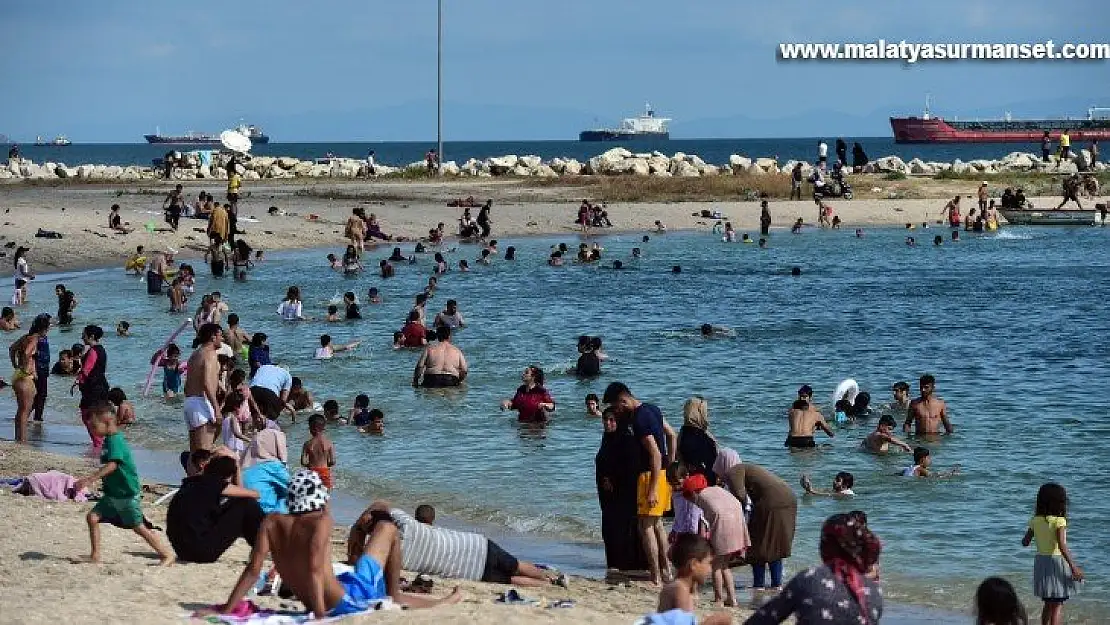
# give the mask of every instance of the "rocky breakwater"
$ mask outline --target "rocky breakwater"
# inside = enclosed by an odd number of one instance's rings
[[[711,164],[696,155],[680,153],[669,156],[660,152],[636,153],[617,147],[582,162],[572,158],[553,158],[546,161],[538,156],[505,155],[481,160],[472,158],[461,164],[451,160],[443,164],[444,175],[455,177],[531,177],[552,178],[572,176],[640,176],[689,178],[725,175],[772,175],[789,173],[799,162],[806,177],[813,171],[811,163],[796,161],[779,162],[775,159],[731,155],[727,163]],[[948,172],[961,175],[995,174],[1009,172],[1035,172],[1065,174],[1081,171],[1106,171],[1107,165],[1100,162],[1091,167],[1089,154],[1084,149],[1069,160],[1044,162],[1032,153],[1014,152],[1001,159],[945,162],[926,162],[916,158],[906,162],[894,155],[874,159],[863,168],[862,173],[934,176]],[[247,180],[313,178],[368,178],[388,176],[418,176],[426,173],[425,163],[421,161],[402,166],[376,165],[372,173],[363,159],[331,158],[308,161],[290,157],[257,156],[249,159],[237,158],[239,173]],[[163,169],[133,166],[81,165],[72,168],[62,163],[35,163],[24,159],[10,161],[7,167],[0,167],[0,181],[40,180],[129,181],[154,180],[163,177]],[[206,164],[195,153],[187,153],[179,160],[172,173],[173,180],[226,179],[231,155],[217,154]]]

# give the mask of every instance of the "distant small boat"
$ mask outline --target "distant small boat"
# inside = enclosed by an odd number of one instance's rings
[[[36,137],[35,146],[49,146],[62,147],[71,145],[73,143],[64,135],[60,135],[49,141],[44,140],[41,136]]]
[[[1105,225],[1107,209],[1105,204],[1098,204],[1094,210],[1063,210],[1041,209],[1000,209],[999,211],[1006,219],[1010,225],[1057,226],[1084,226]]]

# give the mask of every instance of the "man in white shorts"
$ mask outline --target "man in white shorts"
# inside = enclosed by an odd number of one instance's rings
[[[219,324],[207,323],[199,328],[197,336],[197,348],[189,358],[184,391],[184,418],[189,431],[189,452],[199,449],[211,449],[219,433],[217,392],[220,367],[217,354],[222,344],[222,333]]]

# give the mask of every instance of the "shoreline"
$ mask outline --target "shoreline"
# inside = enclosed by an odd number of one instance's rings
[[[452,233],[463,209],[446,206],[447,198],[468,197],[493,200],[493,237],[502,240],[530,236],[566,236],[569,240],[583,237],[574,223],[578,204],[584,196],[597,201],[605,198],[589,195],[603,190],[573,186],[534,187],[518,183],[487,179],[483,180],[391,183],[359,182],[300,184],[247,184],[247,195],[240,202],[240,229],[254,249],[267,251],[325,249],[341,250],[347,243],[342,230],[352,208],[360,206],[378,216],[384,231],[398,238],[417,239],[441,222]],[[0,224],[4,225],[0,246],[0,262],[10,270],[15,245],[31,247],[28,257],[32,271],[50,272],[90,270],[119,266],[141,244],[148,251],[172,247],[182,252],[178,259],[196,263],[207,244],[204,220],[183,218],[178,232],[167,229],[161,218],[161,199],[172,187],[168,183],[152,188],[141,185],[66,185],[62,186],[0,185]],[[606,206],[614,227],[592,230],[590,236],[642,233],[652,236],[657,218],[672,231],[709,230],[717,220],[700,216],[702,210],[721,211],[737,230],[758,238],[759,201],[735,199],[731,201],[611,202]],[[872,199],[828,200],[846,229],[936,222],[945,201],[937,199]],[[817,219],[813,200],[789,201],[771,199],[772,239],[800,218],[810,225]],[[117,203],[131,233],[115,233],[107,227],[108,208]],[[222,186],[199,181],[185,185],[186,198],[193,199],[202,191],[221,193]],[[955,186],[963,195],[974,190],[974,182],[945,181],[945,195]],[[384,241],[369,250],[371,254],[398,246],[409,249],[410,243]],[[60,232],[62,239],[35,237],[39,229]],[[1055,197],[1031,198],[1040,206],[1055,204]],[[285,214],[268,215],[268,208],[274,206]],[[460,245],[450,237],[447,246]],[[884,183],[892,189],[902,183]]]
[[[606,578],[604,568],[578,569],[571,562],[585,550],[603,556],[602,545],[587,545],[530,535],[514,534],[503,528],[478,526],[448,517],[440,522],[444,526],[467,531],[480,531],[522,558],[550,565],[572,576],[571,590],[525,589],[524,595],[554,600],[568,596],[580,604],[546,623],[627,622],[653,611],[658,591],[644,584],[617,582]],[[436,594],[461,584],[465,595],[463,605],[424,612],[404,611],[404,623],[481,622],[490,625],[532,625],[536,616],[552,614],[550,610],[540,608],[504,608],[485,600],[506,587],[501,585],[436,578]],[[0,475],[7,476],[54,469],[80,475],[79,470],[92,471],[97,466],[94,458],[77,450],[88,448],[83,428],[63,425],[67,435],[80,441],[34,440],[24,448],[5,438],[0,438]],[[164,526],[165,506],[153,507],[152,500],[173,487],[176,458],[171,452],[132,446],[141,480],[153,492],[144,494],[144,511],[157,525]],[[58,503],[11,495],[5,488],[0,496],[10,516],[8,536],[17,533],[28,508],[47,517],[52,527],[65,522],[83,527],[83,513],[91,504]],[[144,580],[149,579],[146,559],[142,557],[148,548],[138,537],[110,527],[102,531],[106,546],[103,566],[117,575],[141,575]],[[209,565],[175,564],[170,573],[185,569],[194,574],[226,579],[227,586],[217,585],[204,599],[218,602],[229,591],[250,551],[242,541],[237,541],[219,562]],[[965,615],[925,605],[886,603],[882,622],[892,625],[957,625],[967,620]],[[333,539],[333,555],[353,519],[368,502],[357,502],[354,496],[340,492],[333,498],[337,537]],[[730,610],[735,623],[741,623],[753,612],[746,585],[737,585],[741,606]],[[41,552],[32,551],[40,546],[31,540],[19,560],[35,562],[28,554],[57,559],[44,544]],[[701,618],[714,612],[704,588],[697,609]],[[0,540],[0,579],[8,577],[3,555],[8,549]],[[81,550],[88,547],[84,532],[77,532],[74,542]],[[268,598],[251,598],[264,607],[278,607]],[[63,519],[54,514],[60,509],[71,510],[81,508]],[[792,574],[810,564],[798,556],[803,563],[788,567]],[[352,622],[378,622],[381,612],[372,618],[355,618]],[[159,622],[158,615],[149,615],[143,622]],[[180,605],[200,597],[179,597]],[[394,502],[402,507],[412,507],[415,502]],[[119,552],[121,542],[134,551]],[[129,554],[135,562],[119,564]],[[53,622],[31,618],[24,622]],[[428,617],[411,620],[414,614]],[[743,567],[737,579],[744,580]],[[70,562],[62,566],[82,566]],[[482,618],[488,609],[490,618]],[[12,583],[8,590],[19,588]],[[72,557],[82,555],[80,549]]]

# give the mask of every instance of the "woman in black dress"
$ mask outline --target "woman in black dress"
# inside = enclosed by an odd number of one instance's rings
[[[704,475],[711,486],[717,484],[718,477],[712,469],[718,455],[718,443],[709,432],[708,409],[707,401],[698,395],[688,400],[684,406],[684,422],[678,434],[677,445],[677,460],[686,466],[689,472]]]
[[[637,503],[638,462],[641,448],[631,430],[631,423],[626,419],[620,418],[608,407],[602,415],[604,430],[600,448],[595,458],[596,480],[602,519],[602,534],[605,546],[606,560],[608,569],[641,571],[648,567],[638,530]]]

